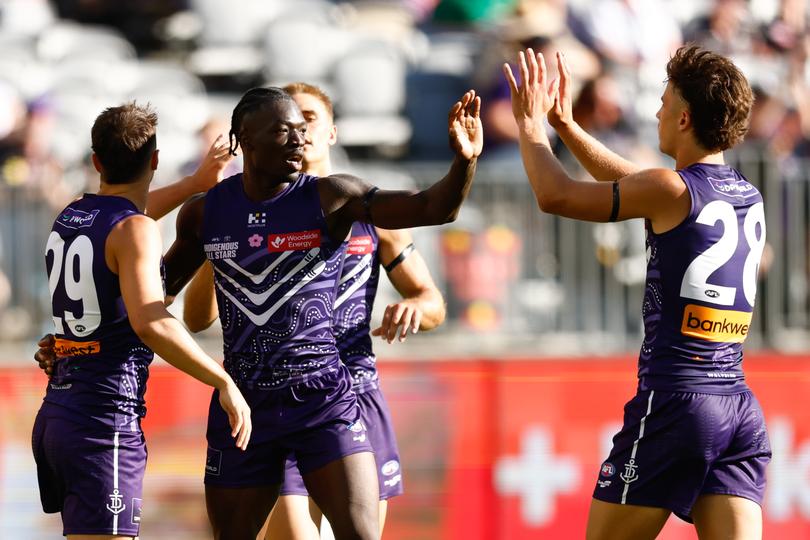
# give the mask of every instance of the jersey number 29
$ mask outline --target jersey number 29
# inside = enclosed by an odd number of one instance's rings
[[[54,313],[53,320],[57,334],[64,334],[64,323],[66,323],[73,335],[79,337],[86,337],[98,328],[101,322],[101,313],[93,273],[93,259],[94,255],[92,242],[87,236],[81,235],[75,237],[65,251],[65,242],[55,230],[49,236],[46,247],[46,257],[53,252],[53,263],[48,278],[52,304],[57,286],[64,274],[64,289],[68,299],[82,303],[82,317],[76,317],[72,311],[65,310],[61,317]]]

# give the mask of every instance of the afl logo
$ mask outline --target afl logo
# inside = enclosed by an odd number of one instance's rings
[[[384,464],[381,468],[381,473],[385,476],[390,476],[398,472],[400,467],[398,461],[394,460],[390,460]]]
[[[704,291],[704,293],[707,297],[714,298],[718,298],[721,294],[717,291],[712,289],[708,289]]]
[[[610,477],[615,474],[616,470],[613,464],[605,461],[601,467],[600,474],[605,477]]]

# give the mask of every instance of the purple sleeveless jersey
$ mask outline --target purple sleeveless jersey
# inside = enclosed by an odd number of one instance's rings
[[[655,234],[647,223],[647,246],[648,266],[643,311],[645,335],[639,358],[639,389],[718,394],[733,394],[747,389],[742,369],[742,344],[748,334],[755,300],[758,270],[765,241],[764,205],[759,191],[735,170],[725,165],[695,164],[678,171],[691,194],[691,209],[686,219],[675,228],[662,234]]]
[[[144,394],[148,370],[153,354],[132,330],[121,296],[118,277],[109,270],[105,261],[105,243],[112,228],[120,221],[139,212],[132,202],[120,197],[85,194],[83,198],[70,204],[56,218],[46,246],[46,262],[55,328],[57,362],[44,401],[59,406],[74,422],[130,431],[140,431],[138,419],[145,414]]]
[[[378,377],[370,332],[370,319],[379,280],[379,261],[378,252],[379,238],[374,225],[357,222],[353,225],[334,309],[333,326],[341,359],[351,371],[355,393],[378,388]]]
[[[329,237],[317,187],[317,177],[302,174],[278,195],[266,201],[254,202],[248,199],[243,190],[242,175],[238,174],[223,181],[206,194],[203,233],[204,249],[214,268],[217,301],[223,330],[225,367],[240,387],[252,389],[280,388],[338,370],[339,357],[332,329],[332,311],[347,244]]]

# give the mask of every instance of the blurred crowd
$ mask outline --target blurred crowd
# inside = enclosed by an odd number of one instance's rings
[[[501,65],[514,60],[518,50],[530,46],[544,53],[554,75],[554,51],[564,51],[575,79],[574,117],[586,130],[626,157],[648,166],[666,163],[657,151],[655,115],[664,83],[666,61],[679,44],[694,42],[731,57],[747,74],[757,94],[749,135],[739,152],[776,168],[785,181],[804,180],[803,160],[810,156],[810,101],[807,70],[809,45],[807,0],[190,0],[0,0],[0,231],[0,323],[6,337],[27,336],[42,329],[49,310],[41,253],[52,215],[76,194],[93,188],[95,175],[89,166],[89,125],[103,108],[130,99],[151,102],[159,112],[160,184],[189,173],[216,133],[228,132],[231,108],[241,93],[251,86],[302,80],[322,86],[334,99],[344,162],[385,161],[397,175],[408,170],[409,164],[447,157],[445,118],[448,107],[466,88],[476,88],[482,96],[486,139],[485,164],[518,164],[517,135]],[[643,256],[642,240],[626,241],[626,234],[612,226],[594,230],[597,260],[616,269],[618,280],[637,284],[644,279],[637,266],[619,264]],[[570,158],[565,161],[572,173],[585,175]]]

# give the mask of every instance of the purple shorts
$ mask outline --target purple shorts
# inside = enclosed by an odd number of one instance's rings
[[[684,520],[689,521],[693,505],[699,496],[709,494],[733,495],[749,499],[761,505],[766,484],[765,469],[771,458],[771,451],[761,408],[751,391],[730,395],[648,391],[639,392],[625,407],[623,428],[613,439],[613,447],[607,460],[602,464],[594,493],[594,498],[613,503],[667,508]]]
[[[138,536],[141,519],[142,487],[147,458],[145,440],[142,432],[122,431],[118,433],[75,423],[56,407],[44,403],[36,418],[33,430],[32,443],[43,510],[47,513],[62,512],[63,535],[111,535]]]
[[[292,453],[296,457],[304,475],[346,456],[361,452],[372,452],[364,424],[360,419],[360,410],[356,396],[351,387],[351,380],[347,369],[342,365],[336,371],[279,389],[243,391],[243,394],[251,408],[252,435],[246,452],[237,448],[231,435],[227,416],[219,404],[217,391],[212,397],[209,413],[207,434],[208,444],[205,477],[205,484],[224,487],[252,487],[281,484],[283,480],[285,458]]]
[[[399,453],[394,433],[389,409],[382,392],[378,389],[372,389],[357,395],[361,412],[361,421],[367,429],[369,440],[374,450],[379,482],[380,500],[385,500],[403,494],[403,489]],[[291,455],[286,459],[283,484],[280,491],[281,495],[308,495],[295,455]]]

